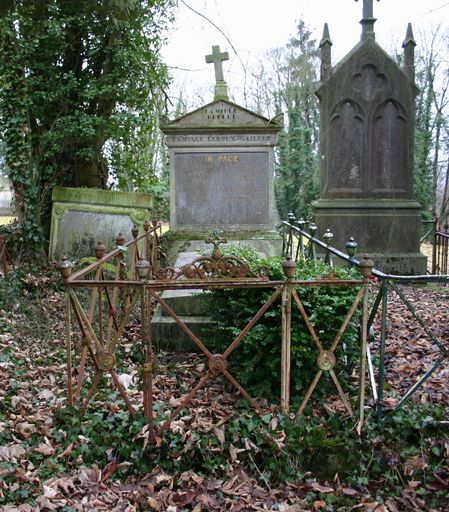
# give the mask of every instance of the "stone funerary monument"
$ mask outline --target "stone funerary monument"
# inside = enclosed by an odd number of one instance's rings
[[[414,42],[411,25],[408,26],[404,47],[404,55],[402,68],[376,44],[374,31],[373,0],[363,0],[362,39],[334,68],[331,62],[331,41],[326,23],[321,44],[321,77],[316,93],[320,101],[321,139],[320,199],[315,203],[315,221],[321,233],[329,227],[334,235],[335,246],[342,250],[350,235],[356,239],[362,251],[368,253],[377,267],[386,272],[402,274],[426,274],[426,258],[420,254],[420,205],[413,198],[413,146],[415,119],[415,97],[418,91],[414,81]]]
[[[192,250],[200,247],[203,240],[208,237],[214,228],[220,229],[229,240],[236,240],[250,244],[265,254],[273,254],[279,250],[279,238],[274,229],[278,221],[275,204],[274,189],[274,149],[277,134],[282,128],[282,117],[269,120],[238,105],[229,101],[226,83],[223,78],[222,61],[229,58],[226,52],[221,53],[218,46],[213,46],[213,53],[206,57],[206,62],[214,62],[216,80],[214,101],[175,120],[164,119],[160,127],[167,137],[170,165],[170,231],[168,236],[172,243],[174,255],[188,241]]]
[[[218,46],[213,46],[211,55],[206,56],[206,62],[214,63],[216,79],[214,101],[175,120],[162,119],[161,128],[167,137],[170,165],[170,230],[167,234],[169,263],[179,268],[197,258],[207,247],[204,241],[211,238],[212,231],[217,228],[229,242],[239,242],[253,247],[264,255],[281,254],[282,242],[274,227],[278,221],[274,193],[274,149],[277,133],[283,128],[282,118],[268,119],[229,101],[221,62],[229,58],[226,52],[221,53]],[[190,290],[163,291],[163,297],[190,329],[198,335],[205,329],[210,329],[209,318],[205,317],[204,304],[200,293]],[[154,340],[159,348],[192,349],[191,340],[162,309],[158,307],[152,320]]]

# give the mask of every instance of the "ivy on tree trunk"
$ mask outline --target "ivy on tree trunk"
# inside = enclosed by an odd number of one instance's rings
[[[106,188],[111,173],[110,162],[135,169],[133,157],[126,162],[111,159],[110,154],[134,145],[142,130],[146,133],[156,126],[159,109],[164,106],[164,89],[168,84],[168,73],[160,58],[163,31],[171,17],[172,0],[107,0],[100,2],[93,0],[41,0],[37,2],[26,0],[6,0],[0,6],[0,135],[4,143],[6,172],[13,184],[18,217],[26,248],[32,251],[42,248],[49,229],[51,190],[54,185]],[[150,164],[138,169],[145,176],[155,176],[155,170]],[[126,169],[113,168],[112,172],[126,175]]]

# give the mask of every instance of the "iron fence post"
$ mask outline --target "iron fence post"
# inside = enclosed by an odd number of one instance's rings
[[[364,256],[360,263],[360,271],[362,275],[364,283],[363,284],[364,292],[362,305],[361,334],[360,360],[359,369],[359,433],[360,433],[364,420],[365,385],[366,379],[366,354],[367,350],[368,322],[368,297],[370,278],[374,266],[373,261]]]
[[[304,238],[302,232],[304,229],[306,222],[303,218],[300,218],[300,220],[296,221],[296,223],[298,227],[301,231],[299,237],[299,242],[296,253],[296,257],[295,260],[298,260],[298,255],[300,255],[301,259],[304,259],[305,257]]]
[[[287,257],[282,266],[286,281],[282,294],[282,335],[281,358],[281,412],[286,415],[289,414],[290,396],[291,351],[291,286],[290,282],[296,270],[296,262],[289,257]]]
[[[388,280],[383,280],[381,287],[381,297],[382,302],[381,323],[380,346],[379,377],[378,375],[378,397],[376,415],[377,420],[380,420],[383,414],[383,397],[385,374],[385,354],[386,336],[387,322],[388,300],[388,289],[389,285]]]
[[[152,339],[152,329],[151,322],[153,310],[146,290],[145,284],[143,281],[141,293],[141,335],[145,353],[145,362],[143,368],[143,389],[144,411],[148,421],[148,425],[149,443],[155,444],[154,420],[153,409],[153,362]]]
[[[73,394],[72,371],[72,352],[71,329],[71,309],[70,298],[68,290],[65,290],[65,304],[66,316],[65,320],[66,342],[67,359],[66,363],[67,367],[67,401],[69,406],[73,406]]]
[[[314,242],[312,240],[315,236],[318,230],[316,225],[313,221],[309,226],[309,232],[312,238],[310,241],[309,239],[309,244],[308,259],[315,260],[316,260],[316,250]]]
[[[71,326],[71,312],[70,293],[65,283],[65,290],[64,294],[65,302],[65,323],[66,345],[66,355],[67,377],[67,402],[69,406],[73,406],[73,392],[72,369],[72,349]],[[63,256],[61,261],[58,265],[58,269],[64,281],[65,282],[71,275],[73,264],[64,257]]]
[[[323,238],[326,243],[326,249],[325,258],[324,262],[330,266],[334,265],[333,264],[332,257],[332,254],[330,250],[331,242],[333,238],[333,234],[331,232],[329,228],[328,228],[323,235]]]

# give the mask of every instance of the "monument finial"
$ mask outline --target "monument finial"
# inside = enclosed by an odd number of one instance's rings
[[[328,24],[326,22],[324,25],[323,34],[322,38],[320,42],[321,56],[321,72],[320,76],[321,82],[325,80],[330,76],[332,69],[331,49],[332,43],[329,32]]]
[[[369,37],[375,38],[374,29],[374,24],[376,20],[373,13],[373,0],[363,0],[363,16],[360,22],[362,25],[362,34],[361,39],[363,40]],[[359,0],[355,0],[356,2]]]
[[[407,27],[406,37],[403,43],[404,53],[404,63],[403,68],[405,72],[413,82],[415,78],[414,48],[416,45],[413,34],[412,26],[410,22]]]
[[[222,99],[228,99],[227,89],[227,85],[224,79],[222,61],[229,60],[229,56],[228,52],[220,52],[220,48],[219,45],[213,45],[212,48],[212,54],[206,55],[206,63],[213,63],[215,72],[216,83],[215,88],[215,100]]]

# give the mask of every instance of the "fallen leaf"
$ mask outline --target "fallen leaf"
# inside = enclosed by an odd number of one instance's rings
[[[44,443],[42,444],[41,444],[37,447],[33,449],[33,451],[40,454],[45,456],[49,456],[54,455],[55,451],[54,447],[51,445]]]
[[[322,485],[317,482],[313,482],[311,485],[312,489],[318,492],[325,493],[333,493],[335,489],[329,486]]]
[[[158,501],[152,497],[148,497],[147,500],[147,505],[152,509],[156,511],[158,511],[160,510],[160,506]]]
[[[70,457],[73,450],[74,445],[73,441],[72,443],[70,443],[64,451],[59,454],[58,454],[56,458],[59,459],[67,457]]]
[[[8,446],[0,446],[0,461],[17,463],[19,459],[25,455],[26,451],[20,444],[12,444]]]

